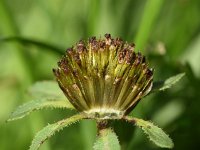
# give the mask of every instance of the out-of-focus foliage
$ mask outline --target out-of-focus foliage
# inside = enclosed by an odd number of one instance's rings
[[[53,79],[52,69],[55,65],[62,52],[80,39],[94,35],[98,36],[102,36],[106,33],[110,33],[114,36],[120,36],[130,42],[136,42],[136,49],[141,51],[147,56],[151,64],[155,69],[155,79],[160,80],[164,79],[180,72],[186,72],[184,79],[172,88],[163,92],[155,94],[142,100],[141,102],[132,113],[131,115],[153,121],[167,132],[173,140],[175,145],[174,149],[181,150],[198,149],[200,136],[199,108],[200,104],[200,69],[199,65],[200,55],[200,0],[178,0],[174,1],[160,0],[129,0],[125,1],[107,0],[78,0],[74,1],[66,0],[37,0],[33,1],[21,0],[0,0],[0,6],[0,103],[0,122],[1,126],[0,131],[0,149],[5,150],[15,149],[18,150],[27,149],[34,134],[47,124],[47,122],[52,123],[62,118],[70,116],[74,112],[63,110],[46,110],[34,113],[22,120],[6,124],[5,121],[16,106],[28,100],[26,94],[28,87],[38,80],[42,80]],[[82,121],[80,125],[70,126],[42,146],[41,149],[47,150],[56,149],[60,150],[65,149],[91,149],[95,139],[96,130],[94,122]],[[125,123],[115,122],[115,128],[123,149],[135,149],[139,150],[156,149],[141,133],[140,130],[135,130]]]

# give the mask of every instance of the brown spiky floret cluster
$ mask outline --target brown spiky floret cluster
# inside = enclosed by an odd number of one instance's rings
[[[153,80],[153,71],[149,68],[145,58],[140,52],[136,53],[134,50],[134,44],[129,44],[119,38],[113,39],[110,34],[105,34],[105,38],[98,39],[94,36],[87,41],[80,40],[74,47],[68,48],[65,55],[58,63],[58,68],[53,70],[54,73],[61,88],[66,96],[72,104],[78,111],[86,114],[91,117],[98,118],[119,118],[129,113],[134,108],[141,98],[150,92]]]

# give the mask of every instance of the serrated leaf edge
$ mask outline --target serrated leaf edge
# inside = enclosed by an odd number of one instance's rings
[[[29,148],[29,150],[38,150],[41,145],[52,136],[57,132],[60,132],[58,131],[63,130],[64,127],[68,127],[68,126],[77,122],[85,118],[87,118],[82,114],[78,114],[76,115],[75,115],[69,118],[61,120],[55,123],[51,124],[49,124],[37,133],[34,138]],[[36,140],[35,142],[36,138],[40,136],[40,133],[49,127],[53,126],[56,125],[54,128],[55,128],[54,131],[50,131],[52,132],[37,145],[39,146],[36,146],[36,149],[34,148],[33,147],[36,142]],[[59,129],[56,129],[57,128]]]
[[[61,106],[56,105],[58,106],[49,105],[47,104],[40,107],[38,107],[26,112],[26,110],[23,114],[23,115],[16,117],[13,118],[12,115],[25,106],[31,103],[32,102],[37,101],[36,104],[37,102],[50,101],[48,102],[53,101],[58,101],[56,102],[61,101],[66,101],[68,100],[63,100],[47,99],[42,99],[38,100],[33,100],[25,103],[17,107],[14,112],[13,111],[7,120],[7,122],[17,120],[23,118],[33,112],[39,110],[46,108],[54,108],[52,109],[59,108],[64,108],[73,109],[73,105],[72,107],[67,107],[63,105],[64,106],[59,105]]]
[[[174,144],[172,140],[169,136],[169,135],[165,133],[162,129],[163,128],[161,128],[157,126],[151,121],[145,121],[145,120],[133,117],[131,117],[127,116],[123,118],[124,120],[129,122],[141,128],[147,136],[150,141],[151,141],[158,146],[162,148],[168,148],[170,149],[174,147]],[[169,139],[172,145],[170,146],[166,146],[160,145],[160,144],[155,142],[151,139],[149,135],[146,131],[143,126],[139,125],[138,122],[141,122],[139,123],[143,122],[147,122],[151,124],[161,130],[162,130],[162,131],[168,139],[168,141]],[[143,125],[146,126],[146,124]]]
[[[158,146],[164,148],[173,148],[174,146],[173,142],[169,136],[168,134],[164,132],[163,129],[155,125],[152,121],[147,121],[150,123],[154,126],[155,126],[159,129],[163,131],[164,134],[168,137],[169,140],[170,138],[170,140],[173,145],[169,147],[167,147],[163,146],[158,143],[155,143],[150,137],[148,133],[144,128],[145,127],[140,127],[148,137],[148,139],[154,143]],[[137,125],[137,120],[136,123]]]
[[[176,83],[184,76],[185,76],[185,73],[180,73],[178,74],[177,74],[166,79],[167,80],[161,81],[155,81],[153,82],[153,86],[151,92],[149,94],[160,91],[163,91],[170,88]],[[169,84],[171,85],[166,85],[166,83],[169,79],[177,77],[178,76],[178,78],[177,78],[171,83]],[[163,85],[159,87],[160,86],[156,87],[154,85],[154,84],[159,83],[161,83],[159,82],[163,83]]]
[[[185,73],[181,73],[179,74],[178,74],[169,78],[166,80],[165,79],[164,85],[165,83],[165,82],[171,78],[173,78],[177,77],[174,81],[169,84],[171,85],[166,85],[163,87],[158,89],[161,91],[163,91],[171,87],[176,83],[184,76],[185,76]]]

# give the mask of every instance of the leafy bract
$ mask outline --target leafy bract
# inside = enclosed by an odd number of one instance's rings
[[[114,131],[110,128],[108,128],[100,130],[100,132],[94,145],[94,150],[120,150],[120,146],[117,136]]]
[[[74,109],[74,108],[62,92],[58,85],[55,81],[43,81],[41,82],[37,82],[29,89],[29,93],[35,100],[30,101],[20,106],[12,113],[11,114],[8,120],[9,121],[16,120],[22,118],[27,115],[36,110],[39,110],[45,108],[65,108]]]
[[[145,133],[148,135],[149,139],[153,142],[158,146],[164,148],[173,148],[174,145],[173,142],[167,134],[160,128],[156,126],[152,123],[148,121],[145,121],[141,119],[136,118],[126,117],[126,121],[127,119],[128,121],[133,123],[137,126],[141,128],[144,132]]]
[[[172,86],[182,78],[185,74],[186,73],[181,73],[179,74],[178,74],[169,78],[164,81],[158,81],[153,83],[152,92],[158,91],[162,91],[167,89],[170,88],[172,87],[170,86]]]
[[[8,120],[6,121],[11,121],[23,118],[24,117],[32,112],[40,109],[49,107],[52,108],[73,108],[73,106],[65,99],[57,100],[59,99],[54,100],[56,99],[41,99],[39,100],[33,100],[26,103],[16,108],[17,109],[13,112],[11,114]]]
[[[53,124],[50,124],[45,127],[40,131],[38,132],[34,138],[30,147],[29,150],[35,150],[39,149],[39,148],[46,140],[52,136],[58,131],[64,128],[65,127],[69,126],[69,125],[78,121],[84,118],[85,118],[85,116],[80,114],[78,114],[66,119],[64,119]]]

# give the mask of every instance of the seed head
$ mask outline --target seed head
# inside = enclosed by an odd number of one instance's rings
[[[140,52],[136,53],[134,49],[136,45],[125,42],[119,38],[113,39],[110,34],[105,34],[105,38],[101,39],[97,39],[96,37],[92,37],[87,41],[80,40],[74,47],[68,48],[65,55],[58,63],[58,68],[53,70],[55,76],[61,89],[74,107],[79,111],[91,117],[100,119],[111,118],[120,118],[127,114],[135,107],[139,100],[150,92],[153,80],[153,70],[149,68],[145,58]]]

